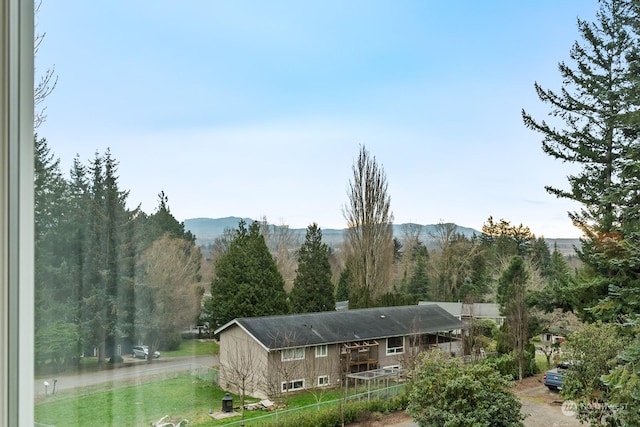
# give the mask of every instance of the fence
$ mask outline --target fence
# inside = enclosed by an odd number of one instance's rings
[[[219,385],[219,370],[200,365],[190,365],[189,371],[192,376],[196,376],[199,379],[203,381],[210,382],[214,384]]]
[[[284,410],[277,410],[265,415],[247,418],[221,425],[220,427],[245,426],[253,425],[257,426],[263,423],[272,422],[277,422],[280,417],[286,418],[288,415],[303,411],[314,410],[320,411],[323,408],[337,406],[345,402],[353,401],[374,400],[378,399],[383,400],[398,396],[404,391],[405,384],[398,384],[348,396],[344,398],[321,402],[295,408]]]

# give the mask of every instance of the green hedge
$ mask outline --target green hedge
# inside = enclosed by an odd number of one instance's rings
[[[349,423],[365,421],[381,416],[381,414],[398,411],[406,409],[408,402],[406,396],[401,396],[388,400],[379,400],[355,402],[350,402],[335,407],[325,408],[318,411],[307,411],[289,415],[279,418],[278,422],[271,422],[259,424],[262,426],[269,427],[275,426],[284,427],[334,427],[341,426],[344,419],[344,423]]]

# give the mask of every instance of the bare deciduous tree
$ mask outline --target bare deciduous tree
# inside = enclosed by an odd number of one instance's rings
[[[432,295],[439,301],[455,301],[467,296],[462,294],[462,288],[470,279],[473,269],[473,260],[478,254],[480,249],[478,244],[468,239],[457,232],[457,226],[452,223],[439,222],[430,234],[437,246],[430,257],[431,275],[431,282],[433,286]]]
[[[347,234],[346,238],[349,262],[356,287],[356,305],[365,307],[371,305],[378,296],[390,289],[394,255],[394,248],[392,230],[393,215],[390,209],[390,200],[386,176],[382,168],[364,146],[361,146],[359,155],[352,168],[353,176],[349,183],[348,198],[348,205],[344,207],[343,213],[347,223]]]
[[[153,243],[142,255],[138,266],[140,270],[136,277],[135,290],[137,312],[135,323],[137,329],[146,340],[149,347],[150,356],[157,349],[164,337],[177,333],[196,321],[201,306],[202,288],[199,278],[199,268],[201,260],[200,250],[192,243],[183,239],[173,238],[165,235]]]
[[[225,351],[224,357],[220,361],[221,376],[225,382],[234,386],[241,399],[241,425],[244,425],[245,404],[247,393],[257,388],[259,382],[264,368],[257,355],[256,351],[251,348],[247,340],[234,340]],[[225,347],[228,344],[224,343]]]
[[[526,354],[529,338],[529,324],[530,318],[529,309],[526,302],[526,296],[527,288],[530,278],[523,259],[519,256],[514,256],[507,269],[502,272],[498,282],[498,301],[506,318],[508,337],[518,363],[519,373],[519,381],[524,377],[525,364],[529,362],[526,359]]]
[[[328,390],[332,389],[332,384],[336,383],[336,378],[332,378],[335,372],[338,372],[339,360],[339,354],[328,345],[317,347],[308,347],[309,353],[305,360],[303,365],[305,377],[305,388],[314,398],[319,407],[320,403]]]
[[[297,259],[295,251],[300,246],[300,242],[294,231],[288,225],[281,221],[280,225],[269,224],[265,216],[260,222],[261,230],[268,248],[275,258],[276,265],[285,282],[285,291],[290,292],[293,286],[293,282],[295,278],[297,265]]]
[[[42,102],[51,94],[57,85],[58,77],[55,73],[55,65],[43,71],[45,72],[36,78],[37,82],[34,88],[34,128],[37,129],[46,119],[46,107],[41,106]],[[44,39],[46,33],[37,32],[34,36],[34,58],[37,56],[40,46]],[[34,8],[36,19],[43,1],[36,1]]]
[[[400,262],[396,263],[394,275],[395,277],[394,281],[401,284],[401,286],[406,285],[408,278],[412,275],[415,268],[416,253],[421,245],[420,236],[424,226],[419,224],[410,223],[402,224],[402,239],[401,241],[403,249],[401,256]]]

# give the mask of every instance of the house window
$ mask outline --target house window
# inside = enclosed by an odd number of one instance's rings
[[[299,360],[303,360],[305,357],[305,349],[302,347],[297,347],[299,348],[295,348],[282,350],[281,355],[281,359],[283,362],[290,361]]]
[[[315,347],[315,356],[316,358],[321,357],[326,357],[328,353],[328,346],[326,345],[320,345]]]
[[[389,355],[398,354],[402,354],[404,351],[404,336],[393,337],[387,338],[386,354]]]
[[[300,390],[304,388],[304,380],[302,379],[297,379],[299,380],[294,380],[287,383],[288,382],[282,382],[282,392],[287,392],[291,391]]]
[[[325,375],[318,377],[317,385],[320,387],[329,385],[329,376]]]

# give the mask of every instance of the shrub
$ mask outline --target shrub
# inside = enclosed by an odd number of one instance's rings
[[[170,334],[164,337],[160,346],[160,350],[165,351],[174,351],[179,349],[182,341],[181,333],[173,333],[175,334]]]
[[[507,427],[521,427],[524,416],[520,413],[521,405],[519,400],[510,390],[510,382],[507,377],[496,372],[494,368],[487,364],[463,364],[459,359],[451,358],[439,351],[423,353],[412,377],[408,411],[420,425],[448,425],[452,426],[491,425]]]
[[[199,337],[197,332],[183,332],[185,333],[181,333],[181,336],[182,340],[190,340],[199,338]]]
[[[123,363],[124,360],[123,360],[122,356],[118,355],[114,355],[109,359],[108,363],[111,364]]]

